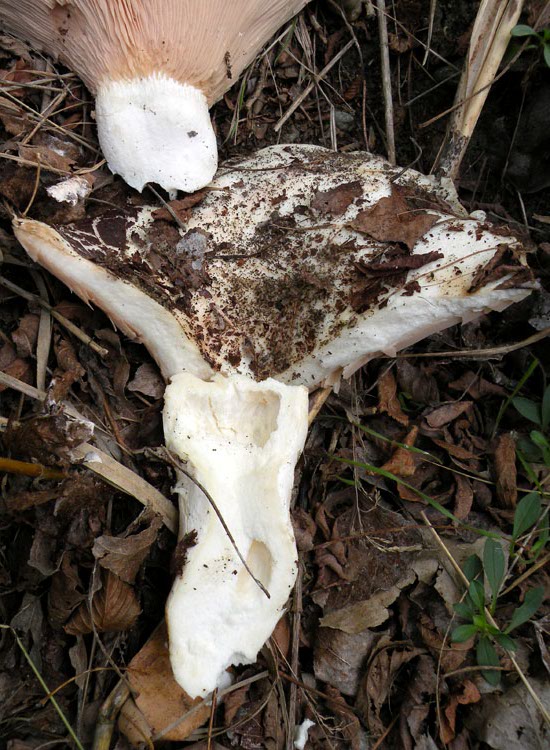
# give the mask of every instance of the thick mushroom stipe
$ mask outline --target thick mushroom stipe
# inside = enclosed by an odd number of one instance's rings
[[[96,113],[99,138],[104,155],[112,172],[120,174],[129,185],[139,191],[149,182],[157,183],[173,194],[178,190],[194,192],[210,182],[217,170],[217,145],[209,114],[206,97],[199,89],[162,76],[152,75],[136,79],[106,82],[99,86],[96,98]]]
[[[234,545],[202,490],[183,474],[179,480],[181,534],[197,531],[197,544],[187,549],[187,560],[171,591],[166,609],[171,659],[176,679],[191,697],[205,695],[229,679],[225,672],[230,665],[252,663],[282,615],[295,580],[297,555],[289,511],[289,504],[296,462],[304,444],[307,431],[308,399],[305,387],[287,386],[271,379],[257,383],[243,376],[217,376],[209,383],[188,374],[179,374],[173,378],[165,393],[164,424],[166,446],[179,456],[187,457],[193,476],[211,496],[231,533]],[[269,593],[269,599],[245,568],[234,546]]]

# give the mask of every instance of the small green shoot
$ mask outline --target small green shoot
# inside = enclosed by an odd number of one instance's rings
[[[535,31],[531,26],[524,24],[517,24],[511,31],[511,36],[515,38],[531,38],[534,43],[526,45],[524,49],[542,49],[543,58],[547,66],[550,67],[550,28],[542,29],[540,33]]]
[[[482,675],[487,682],[494,686],[498,685],[500,678],[499,672],[495,668],[501,666],[495,643],[506,651],[514,652],[517,646],[509,633],[526,622],[536,613],[542,602],[544,594],[542,587],[533,589],[527,592],[523,604],[515,609],[507,626],[503,628],[495,627],[492,617],[496,611],[499,595],[507,573],[505,556],[501,542],[492,538],[487,538],[483,549],[483,561],[476,555],[469,556],[463,567],[463,571],[469,582],[468,590],[462,600],[453,606],[457,615],[468,622],[455,628],[451,635],[451,640],[457,643],[464,642],[472,638],[477,638],[476,655],[477,664],[482,668]],[[539,515],[534,516],[535,503],[526,496],[519,517],[515,519],[514,528],[518,536],[533,526]],[[486,598],[485,579],[490,590],[490,600]]]

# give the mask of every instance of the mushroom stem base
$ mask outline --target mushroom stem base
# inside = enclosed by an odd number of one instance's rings
[[[121,176],[131,186],[141,191],[147,182],[153,182],[173,193],[178,190],[194,192],[210,182],[217,169],[217,144],[210,119],[206,97],[195,87],[161,75],[153,75],[126,80],[106,81],[99,86],[96,98],[96,115],[99,140],[110,169]]]
[[[171,663],[177,681],[191,697],[203,696],[228,682],[226,670],[231,664],[252,663],[281,616],[295,580],[297,554],[289,510],[295,465],[306,439],[308,406],[307,391],[303,386],[287,386],[270,379],[258,383],[239,375],[225,377],[218,375],[210,382],[205,382],[186,372],[174,377],[165,394],[164,425],[167,447],[188,463],[189,471],[195,482],[182,473],[178,479],[182,536],[196,530],[196,544],[187,550],[187,559],[181,574],[175,580],[167,605]],[[269,598],[251,575],[247,567],[269,592]],[[223,517],[226,529],[221,522],[218,513]]]

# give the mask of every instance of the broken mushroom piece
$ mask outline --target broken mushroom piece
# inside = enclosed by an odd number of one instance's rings
[[[221,511],[237,547],[272,595],[272,603],[248,574],[203,491],[182,475],[178,484],[183,534],[198,529],[197,544],[189,550],[189,567],[176,579],[167,612],[174,673],[190,696],[213,689],[230,663],[252,661],[260,644],[269,637],[294,575],[294,556],[288,516],[292,471],[305,437],[305,389],[347,375],[371,357],[395,351],[448,326],[522,299],[533,287],[520,242],[506,230],[467,216],[450,187],[410,170],[404,173],[368,153],[340,154],[312,146],[278,146],[265,149],[250,159],[224,167],[200,203],[180,214],[181,228],[166,220],[163,212],[147,206],[54,228],[26,219],[14,221],[15,233],[32,258],[44,265],[86,300],[99,304],[119,327],[148,346],[166,378],[173,378],[166,391],[165,438]],[[266,529],[273,530],[273,540],[266,540]],[[272,554],[280,548],[280,564]]]
[[[167,448],[188,460],[193,480],[181,474],[177,490],[186,499],[181,508],[181,526],[186,532],[196,531],[197,544],[188,548],[186,562],[171,591],[166,608],[171,660],[175,678],[191,696],[204,695],[229,682],[226,670],[229,665],[254,662],[259,651],[281,617],[296,577],[297,557],[289,506],[296,462],[305,442],[308,423],[308,393],[303,386],[287,386],[272,379],[258,383],[244,376],[216,376],[208,383],[187,373],[174,375],[165,392],[164,425]],[[220,521],[218,512],[223,519],[231,537]],[[249,570],[243,566],[241,555],[245,558]],[[216,509],[210,504],[208,497],[214,500]]]
[[[124,0],[0,0],[0,26],[7,31],[30,42],[33,46],[59,59],[78,74],[96,97],[96,116],[100,145],[111,170],[121,175],[129,185],[141,191],[147,182],[156,182],[169,191],[181,190],[192,192],[209,183],[217,168],[217,145],[208,110],[235,82],[274,32],[303,7],[307,0]]]

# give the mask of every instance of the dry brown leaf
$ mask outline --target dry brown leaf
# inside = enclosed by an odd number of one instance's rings
[[[370,653],[379,636],[367,629],[360,633],[352,634],[330,628],[320,627],[317,633],[314,652],[314,674],[317,679],[329,684],[347,696],[355,696],[357,691],[364,661]]]
[[[317,192],[312,201],[311,206],[313,209],[321,213],[325,213],[335,217],[340,216],[345,212],[354,199],[362,195],[362,183],[358,180],[351,182],[342,184],[328,190]]]
[[[88,602],[84,602],[79,608],[64,629],[70,635],[84,634],[92,632],[94,628],[99,632],[123,632],[133,627],[141,611],[136,595],[132,587],[122,581],[113,573],[107,571],[102,578],[103,584],[102,588],[94,594],[90,610]]]
[[[125,538],[115,537],[108,535],[102,535],[95,540],[92,550],[94,556],[103,568],[107,569],[114,573],[123,581],[129,584],[133,583],[141,565],[149,553],[150,548],[156,539],[162,520],[156,515],[151,522],[150,526],[139,533]]]
[[[441,721],[440,726],[440,738],[443,743],[447,744],[453,740],[455,736],[456,716],[458,705],[466,705],[478,702],[481,698],[479,691],[475,684],[470,680],[466,679],[462,685],[460,692],[451,695],[447,704],[440,717]]]
[[[452,422],[471,408],[473,402],[465,401],[457,402],[446,404],[433,410],[431,413],[426,416],[426,421],[431,428],[440,428]]]
[[[403,447],[398,447],[387,462],[381,468],[386,471],[403,478],[410,478],[415,474],[418,457],[418,455]],[[404,445],[411,447],[415,444],[418,433],[418,427],[414,426],[409,432],[403,441]]]
[[[468,515],[471,509],[474,497],[474,494],[471,482],[468,478],[456,473],[454,477],[456,485],[454,513],[461,520],[465,519]]]
[[[437,215],[424,212],[410,206],[406,198],[406,190],[399,186],[393,185],[391,195],[378,201],[373,207],[360,212],[351,224],[352,228],[368,235],[379,241],[386,242],[403,242],[411,251],[417,241],[422,237],[433,227],[437,220]]]
[[[407,415],[402,411],[401,406],[397,397],[397,384],[395,378],[391,369],[387,369],[378,379],[377,384],[379,403],[379,410],[386,413],[394,419],[404,425],[408,425],[409,420]]]
[[[85,594],[78,573],[77,566],[71,562],[70,554],[64,554],[60,568],[52,577],[48,600],[48,618],[53,628],[60,628],[69,618],[74,611],[85,599]]]
[[[180,741],[185,739],[209,718],[211,707],[201,699],[192,700],[183,690],[175,680],[171,668],[167,646],[167,632],[164,622],[155,629],[147,642],[129,664],[126,675],[135,698],[137,708],[148,730],[148,737],[154,736],[173,723],[195,706],[202,704],[198,710],[165,735],[163,740]],[[119,720],[119,727],[132,743],[143,739],[143,732],[136,732],[135,718],[124,705]]]
[[[24,159],[33,163],[63,171],[69,173],[74,161],[45,146],[39,146],[19,144],[18,148],[19,156]]]
[[[356,706],[363,718],[366,725],[375,736],[383,734],[386,728],[381,717],[381,711],[383,706],[389,699],[396,682],[396,678],[401,668],[413,659],[425,653],[424,650],[407,645],[393,644],[387,638],[385,643],[381,642],[379,649],[371,659],[367,668],[367,672],[361,683],[357,696]]]
[[[422,638],[424,642],[432,652],[435,658],[440,659],[441,663],[441,669],[445,672],[456,670],[463,664],[474,641],[473,637],[464,643],[457,643],[451,642],[440,633],[431,619],[425,612],[421,612],[419,616],[419,627]]]
[[[496,491],[499,502],[502,507],[512,509],[516,507],[517,500],[516,448],[514,439],[510,433],[506,433],[499,436],[494,456],[495,461]]]
[[[30,357],[34,350],[37,341],[39,324],[39,315],[27,314],[22,317],[16,330],[12,332],[11,337],[16,347],[17,353],[19,357],[24,358]]]
[[[156,367],[150,363],[145,363],[139,366],[134,377],[127,385],[128,390],[134,392],[136,391],[155,399],[159,399],[163,397],[165,387],[165,383]]]

